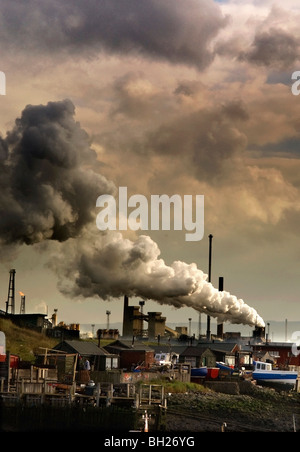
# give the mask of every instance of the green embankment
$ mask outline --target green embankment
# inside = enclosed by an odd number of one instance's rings
[[[19,356],[22,361],[28,361],[34,363],[35,359],[35,355],[44,353],[45,348],[51,349],[60,342],[60,338],[52,338],[28,328],[23,328],[16,325],[10,320],[4,318],[0,318],[0,331],[4,332],[6,337],[6,350],[15,355]],[[101,339],[101,347],[105,346],[113,340],[105,340]],[[97,343],[97,339],[87,339],[88,341],[92,341]]]
[[[42,354],[44,350],[41,348],[53,348],[58,342],[58,338],[51,338],[30,329],[19,327],[9,320],[0,318],[0,331],[4,332],[6,339],[6,351],[8,351],[12,354],[19,356],[22,361],[34,362],[36,354]]]

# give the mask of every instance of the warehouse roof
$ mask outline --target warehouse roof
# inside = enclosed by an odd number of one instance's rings
[[[109,353],[103,348],[98,347],[94,342],[85,341],[77,340],[66,340],[62,342],[61,342],[54,347],[54,350],[58,350],[67,352],[68,353],[78,353],[78,354],[83,356],[100,355],[108,355]]]
[[[117,341],[111,343],[104,347],[107,350],[114,350],[118,351],[125,350],[130,350],[128,349],[135,350],[154,351],[153,348],[149,347],[149,346],[142,343],[143,342],[136,341],[134,342],[130,340],[125,340],[119,341],[121,340],[115,340]]]
[[[212,354],[213,352],[213,350],[209,349],[211,348],[205,347],[189,346],[180,354],[183,356],[202,356],[208,349]]]

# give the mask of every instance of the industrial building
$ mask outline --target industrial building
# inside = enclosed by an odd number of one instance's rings
[[[165,336],[177,338],[181,335],[181,330],[174,330],[166,326],[166,317],[162,317],[162,312],[149,312],[145,315],[143,311],[144,301],[140,301],[138,306],[130,306],[128,298],[125,294],[124,298],[123,319],[123,339],[132,339],[133,337],[148,338],[148,340],[156,340]]]
[[[51,317],[51,320],[47,319],[48,315],[39,313],[26,313],[26,298],[24,293],[20,292],[19,293],[21,297],[20,304],[20,310],[18,314],[16,311],[15,288],[15,280],[16,270],[12,268],[9,272],[9,279],[8,294],[5,311],[0,309],[0,316],[4,317],[20,327],[25,328],[29,328],[42,333],[48,336],[65,339],[79,339],[80,333],[80,324],[73,324],[67,325],[63,322],[57,323],[57,309],[55,309]]]

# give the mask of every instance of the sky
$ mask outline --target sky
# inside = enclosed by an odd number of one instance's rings
[[[215,1],[211,0],[97,0],[60,2],[55,0],[36,1],[2,0],[0,14],[1,70],[5,75],[5,95],[0,95],[0,248],[0,309],[5,310],[10,268],[16,268],[16,313],[19,309],[19,291],[26,294],[26,312],[52,313],[58,308],[58,320],[68,323],[106,323],[106,310],[110,310],[110,322],[122,321],[123,295],[128,293],[131,305],[146,299],[145,311],[161,311],[169,323],[188,324],[189,317],[196,321],[199,312],[230,323],[249,324],[286,320],[300,321],[299,282],[300,161],[299,156],[300,97],[292,93],[292,73],[300,71],[299,36],[300,5],[298,1],[244,0]],[[109,195],[118,201],[118,187],[127,187],[128,197],[139,194],[150,200],[152,195],[204,196],[204,232],[201,241],[186,241],[186,230],[154,230],[100,231],[95,222],[100,209],[95,204],[100,195]],[[210,234],[212,234],[211,285],[208,280]],[[219,276],[224,278],[224,294],[218,292]]]

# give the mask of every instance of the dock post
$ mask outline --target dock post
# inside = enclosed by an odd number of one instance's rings
[[[99,407],[100,393],[101,389],[100,388],[100,384],[98,381],[96,391],[96,406]]]

